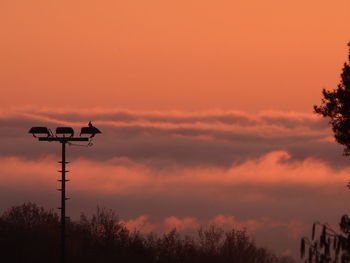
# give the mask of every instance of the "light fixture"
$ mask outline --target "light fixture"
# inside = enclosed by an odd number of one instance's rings
[[[50,135],[51,137],[51,134],[48,128],[44,127],[32,127],[29,131],[28,133],[30,133],[34,136],[32,137],[38,137],[35,135],[40,134],[46,134],[48,138]]]
[[[90,138],[94,137],[97,134],[101,133],[101,131],[95,127],[91,126],[93,127],[82,127],[81,129],[80,136],[85,134],[90,135]]]
[[[57,127],[56,130],[56,137],[59,133],[59,135],[63,135],[64,138],[66,136],[64,135],[69,135],[69,137],[73,137],[74,136],[74,132],[73,128],[69,127]]]

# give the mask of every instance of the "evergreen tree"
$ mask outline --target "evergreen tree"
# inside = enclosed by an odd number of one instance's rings
[[[323,89],[323,95],[322,104],[319,106],[315,105],[314,109],[317,114],[320,114],[324,117],[330,118],[330,123],[332,127],[336,141],[341,144],[345,146],[344,151],[344,155],[350,155],[350,89],[350,42],[348,42],[349,50],[348,62],[344,63],[343,70],[341,76],[341,81],[338,85],[336,89],[332,90],[327,90]]]
[[[316,222],[313,224],[311,238],[305,237],[301,238],[301,257],[306,259],[306,263],[338,263],[336,262],[346,263],[350,263],[350,218],[346,215],[342,215],[339,225],[339,230],[333,228],[327,224],[323,224]],[[325,89],[322,91],[323,95],[322,104],[319,106],[315,105],[314,107],[315,113],[320,114],[324,117],[329,118],[336,141],[345,146],[344,151],[344,155],[350,156],[350,42],[348,42],[349,52],[348,61],[344,65],[341,76],[341,80],[336,89],[330,91]],[[315,237],[318,231],[318,237]]]

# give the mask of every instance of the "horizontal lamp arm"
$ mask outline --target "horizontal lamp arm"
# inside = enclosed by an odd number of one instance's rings
[[[57,141],[61,142],[78,141],[89,141],[89,138],[81,137],[39,137],[38,140],[41,141]]]

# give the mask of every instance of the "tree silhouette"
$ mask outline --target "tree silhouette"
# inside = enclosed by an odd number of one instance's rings
[[[311,239],[304,237],[301,240],[300,254],[302,258],[306,258],[305,262],[312,263],[338,263],[336,262],[346,263],[350,263],[350,218],[346,215],[342,215],[339,225],[340,230],[335,230],[329,225],[327,223],[323,224],[316,222],[313,224],[312,229]],[[350,156],[350,42],[348,43],[349,51],[348,62],[344,63],[341,76],[341,80],[336,89],[330,91],[323,89],[323,95],[322,104],[319,106],[315,105],[314,107],[315,113],[320,114],[324,117],[329,118],[336,141],[345,146],[343,155]],[[314,238],[318,231],[318,238]]]
[[[232,230],[227,232],[215,226],[198,229],[198,238],[182,235],[175,229],[158,236],[152,233],[145,235],[140,234],[137,230],[133,231],[128,230],[118,218],[114,211],[98,208],[96,213],[89,217],[82,215],[79,221],[67,221],[67,239],[68,263],[82,262],[87,263],[94,263],[98,262],[105,263],[113,262],[132,263],[208,263],[216,262],[221,263],[294,263],[294,260],[288,257],[279,257],[266,249],[257,247],[244,230]],[[12,207],[0,215],[0,262],[22,263],[29,262],[58,263],[59,257],[58,249],[59,225],[58,215],[50,211],[46,211],[42,208],[32,203],[27,203],[20,206]]]
[[[330,123],[332,127],[336,141],[341,144],[345,146],[344,151],[344,155],[350,155],[350,89],[350,42],[348,43],[349,49],[349,53],[348,62],[344,64],[343,70],[341,76],[341,81],[338,85],[336,89],[332,90],[327,90],[323,89],[323,95],[322,104],[319,106],[315,105],[314,107],[315,113],[320,114],[324,117],[330,118]]]

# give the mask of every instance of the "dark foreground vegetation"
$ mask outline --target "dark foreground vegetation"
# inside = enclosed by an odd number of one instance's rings
[[[250,240],[245,231],[233,229],[225,233],[222,229],[212,226],[205,229],[199,229],[197,237],[182,236],[175,229],[159,237],[154,234],[143,235],[136,231],[129,231],[118,219],[114,211],[98,208],[96,214],[89,218],[84,215],[77,222],[67,222],[67,245],[68,255],[67,262],[87,262],[107,262],[168,263],[172,262],[180,263],[213,262],[222,263],[226,262],[239,263],[292,263],[292,259],[284,257],[278,257],[264,248],[259,248]],[[51,211],[47,211],[33,203],[27,203],[20,206],[12,207],[0,215],[0,262],[46,262],[59,262],[59,219],[57,214]]]
[[[334,229],[328,224],[323,224],[319,222],[315,222],[312,227],[312,231],[311,238],[305,237],[301,238],[301,256],[305,261],[307,263],[350,263],[350,218],[346,215],[341,217],[339,225],[340,230]]]

